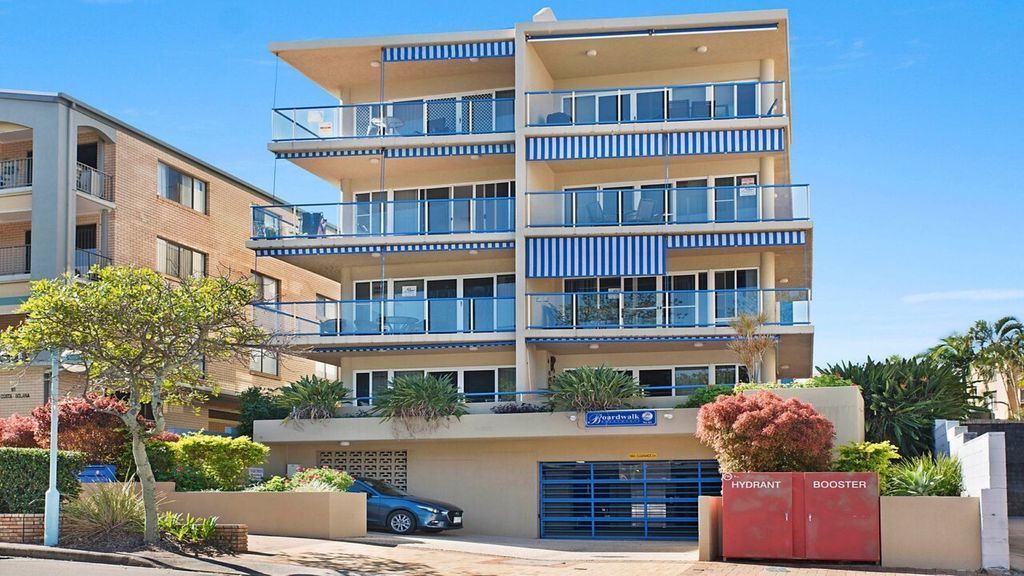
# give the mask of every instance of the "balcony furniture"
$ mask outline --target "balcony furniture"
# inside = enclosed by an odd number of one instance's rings
[[[691,102],[687,98],[686,100],[669,100],[669,119],[674,120],[689,119],[690,117]]]
[[[448,118],[441,118],[429,119],[427,124],[428,130],[428,134],[449,134],[455,132],[449,127]]]
[[[691,111],[690,118],[699,119],[706,119],[711,118],[711,101],[695,101],[691,103]]]
[[[555,112],[547,115],[546,120],[546,124],[557,125],[563,125],[572,124],[572,119],[567,113],[563,112]]]
[[[392,135],[406,123],[400,118],[392,116],[388,116],[386,117],[375,117],[370,119],[370,124],[378,128],[378,135]]]
[[[402,316],[389,316],[386,320],[385,332],[398,334],[405,333],[416,333],[424,331],[424,323],[421,318]]]
[[[716,103],[715,108],[715,118],[724,118],[734,116],[730,112],[730,104],[724,104]]]
[[[301,222],[301,228],[302,234],[311,237],[326,235],[327,220],[323,217],[323,212],[304,212],[300,214]]]
[[[320,335],[324,336],[337,335],[339,332],[339,323],[338,319],[325,319],[320,321],[319,325],[320,327]]]

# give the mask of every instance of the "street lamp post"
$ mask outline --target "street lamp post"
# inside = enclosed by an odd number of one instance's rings
[[[45,494],[44,527],[44,546],[57,546],[59,539],[59,513],[60,495],[57,485],[58,431],[58,406],[60,359],[60,353],[57,349],[50,352],[51,364],[49,399],[50,403],[50,438],[49,471],[49,487]]]

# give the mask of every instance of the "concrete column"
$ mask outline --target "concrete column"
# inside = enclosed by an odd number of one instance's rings
[[[761,84],[760,88],[761,92],[760,110],[760,114],[766,115],[778,97],[778,103],[775,103],[775,108],[771,113],[776,114],[781,113],[783,104],[782,99],[782,92],[778,84]],[[775,80],[775,60],[770,58],[760,60],[760,76],[759,80],[762,82],[771,82]]]
[[[70,131],[71,121],[69,108],[65,105],[50,103],[39,114],[39,121],[33,128],[33,163],[31,279],[54,278],[73,269],[74,253],[75,196],[72,190],[75,161],[75,138]]]
[[[111,254],[109,244],[109,237],[110,223],[109,221],[110,211],[105,209],[100,212],[99,234],[98,243],[99,253],[103,256],[110,258]]]
[[[766,353],[761,365],[761,382],[775,382],[777,379],[777,369],[778,363],[777,352],[777,348],[773,348]]]
[[[775,253],[771,251],[765,251],[760,253],[759,287],[763,290],[761,299],[762,307],[762,311],[765,315],[767,324],[778,322],[779,318],[776,308],[776,298],[773,290],[776,286],[776,275],[775,271],[776,263]]]
[[[759,178],[758,182],[763,186],[760,200],[761,206],[761,218],[764,220],[773,220],[776,216],[776,189],[770,186],[776,184],[775,171],[775,159],[770,156],[762,156],[759,160],[760,164],[759,171]]]

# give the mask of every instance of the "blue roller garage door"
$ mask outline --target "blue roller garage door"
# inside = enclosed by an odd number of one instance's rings
[[[664,539],[697,540],[697,496],[721,494],[721,479],[717,462],[713,460],[674,460],[670,461],[567,462],[540,464],[540,534],[542,538],[603,539]]]

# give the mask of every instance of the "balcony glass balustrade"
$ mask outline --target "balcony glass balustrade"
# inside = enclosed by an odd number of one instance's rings
[[[393,137],[409,137],[435,135],[481,134],[510,132],[514,131],[514,98],[494,98],[452,97],[387,103],[357,104],[323,107],[280,108],[272,110],[272,140],[277,141]]]
[[[499,297],[409,298],[335,301],[267,302],[254,305],[254,319],[261,327],[276,336],[330,336],[483,333],[510,332],[515,330],[515,299],[512,295]]]
[[[530,329],[601,328],[680,328],[728,326],[730,321],[741,315],[765,313],[767,325],[788,326],[810,324],[809,290],[804,288],[760,289],[668,291],[551,293],[528,294]]]
[[[578,227],[751,222],[808,220],[810,216],[810,193],[808,185],[761,185],[671,188],[666,185],[645,185],[639,188],[580,189],[549,192],[527,192],[529,227]],[[767,204],[763,201],[766,196],[771,200]]]
[[[262,239],[326,237],[434,235],[472,233],[513,232],[515,224],[515,199],[511,197],[490,197],[423,200],[374,201],[315,204],[252,206],[252,239]]]
[[[635,87],[527,92],[527,126],[562,126],[662,122],[780,117],[786,115],[785,81],[752,81],[653,87]]]

